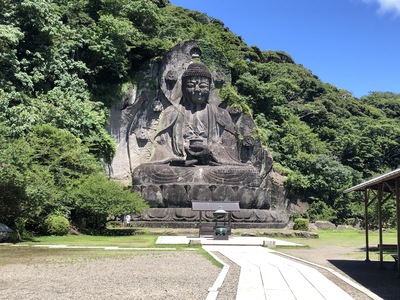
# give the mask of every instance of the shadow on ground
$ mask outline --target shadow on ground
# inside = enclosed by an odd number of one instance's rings
[[[400,299],[400,280],[397,276],[397,270],[393,262],[384,262],[383,265],[384,269],[381,269],[379,261],[370,261],[370,262],[355,260],[329,260],[330,263],[353,279],[353,280],[357,282],[385,300],[396,300]]]

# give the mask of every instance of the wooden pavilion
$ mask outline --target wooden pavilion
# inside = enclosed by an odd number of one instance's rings
[[[379,247],[380,267],[383,268],[383,238],[382,231],[383,233],[382,218],[382,206],[390,197],[395,197],[396,201],[397,225],[397,249],[397,255],[393,255],[397,262],[397,274],[400,278],[400,264],[398,260],[400,253],[400,168],[369,180],[345,190],[343,193],[345,194],[356,191],[363,191],[364,197],[362,200],[365,205],[365,225],[366,247],[366,261],[369,261],[369,253],[368,222],[368,216],[367,212],[368,208],[374,201],[378,201],[378,212],[379,234]]]

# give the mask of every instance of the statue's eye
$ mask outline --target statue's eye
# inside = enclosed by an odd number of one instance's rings
[[[194,88],[195,87],[195,83],[191,82],[188,82],[187,85],[188,88]]]
[[[198,86],[202,89],[208,88],[208,84],[204,83],[202,83]]]

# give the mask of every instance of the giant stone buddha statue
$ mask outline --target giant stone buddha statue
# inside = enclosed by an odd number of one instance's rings
[[[211,79],[211,74],[205,65],[200,63],[191,63],[182,76],[182,98],[178,106],[171,105],[163,112],[155,139],[154,150],[150,163],[142,164],[134,170],[134,177],[135,183],[144,184],[169,184],[173,183],[186,184],[216,184],[248,186],[256,187],[260,185],[259,171],[251,165],[245,164],[240,161],[238,147],[238,134],[231,117],[226,109],[220,108],[209,102]]]
[[[271,175],[272,155],[254,136],[256,126],[251,116],[225,104],[219,100],[217,92],[223,85],[230,83],[230,74],[228,66],[223,64],[224,58],[211,56],[217,54],[216,49],[206,55],[203,62],[202,50],[212,49],[212,45],[202,48],[194,41],[187,41],[177,45],[168,52],[160,62],[150,64],[139,76],[141,80],[130,88],[121,106],[115,109],[110,121],[111,126],[110,131],[117,140],[117,154],[113,161],[110,177],[126,182],[131,178],[133,186],[149,204],[151,208],[142,213],[136,220],[147,222],[184,222],[198,220],[198,213],[191,210],[193,200],[212,201],[239,201],[240,211],[233,213],[233,221],[238,222],[259,222],[265,224],[283,224],[287,218],[284,212],[288,203],[284,197],[284,190]]]

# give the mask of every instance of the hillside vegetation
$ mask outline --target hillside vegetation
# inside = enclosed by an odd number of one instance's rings
[[[146,62],[158,62],[166,52],[180,41],[195,40],[206,45],[211,43],[219,53],[223,53],[232,74],[232,84],[224,86],[220,92],[220,97],[229,104],[252,114],[259,128],[257,137],[274,153],[275,171],[287,176],[286,184],[292,198],[312,203],[309,212],[311,218],[323,218],[341,222],[358,214],[357,206],[342,198],[341,191],[365,179],[398,167],[400,162],[400,95],[389,92],[373,92],[361,98],[356,98],[349,92],[323,82],[311,71],[296,63],[289,54],[282,51],[261,50],[256,46],[246,45],[240,37],[233,34],[221,21],[198,12],[171,5],[167,0],[0,0],[0,221],[14,227],[30,227],[37,230],[48,215],[71,213],[72,219],[95,227],[104,226],[106,215],[139,211],[147,206],[139,197],[113,182],[108,181],[101,169],[112,160],[115,150],[114,141],[105,130],[109,108],[119,99],[125,83],[135,81],[135,74]],[[390,212],[394,205],[389,201],[386,209]],[[387,223],[393,222],[388,212]]]

